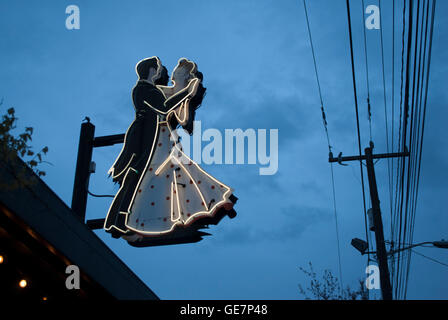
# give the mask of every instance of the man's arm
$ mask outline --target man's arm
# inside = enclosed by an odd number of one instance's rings
[[[142,98],[142,104],[148,107],[155,112],[159,114],[165,114],[169,111],[167,107],[165,106],[164,101],[165,100],[163,94],[157,89],[152,89],[144,94]]]

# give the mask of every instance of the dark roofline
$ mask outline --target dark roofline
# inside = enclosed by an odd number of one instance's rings
[[[94,232],[90,230],[62,200],[30,169],[19,158],[14,164],[14,168],[25,168],[26,178],[34,177],[36,181],[33,185],[10,191],[0,191],[0,202],[27,224],[32,229],[45,239],[74,264],[90,277],[106,289],[110,294],[118,299],[128,299],[139,300],[158,299],[155,293],[110,249],[103,242]],[[17,181],[13,167],[2,162],[0,166],[0,180],[5,183]]]

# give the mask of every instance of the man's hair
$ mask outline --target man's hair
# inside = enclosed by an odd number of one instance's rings
[[[136,72],[140,80],[144,80],[148,79],[149,73],[150,68],[153,68],[157,70],[159,65],[160,60],[156,57],[150,57],[152,58],[147,58],[142,60],[137,63],[136,68]]]
[[[156,80],[155,78],[154,84],[157,85],[167,86],[169,78],[169,76],[167,70],[165,66],[162,66],[159,77]]]

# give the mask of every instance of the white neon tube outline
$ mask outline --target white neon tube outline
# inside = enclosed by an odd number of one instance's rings
[[[170,213],[171,221],[174,222],[175,222],[174,215],[173,198],[174,198],[173,187],[173,182],[171,182],[171,190],[170,197],[171,195],[170,202]]]
[[[168,156],[163,163],[159,166],[155,172],[155,174],[157,177],[166,165],[171,160],[169,156]]]
[[[125,223],[126,227],[135,232],[144,236],[153,236],[165,234],[172,232],[176,225],[181,224],[187,226],[196,219],[200,217],[209,215],[213,216],[216,212],[215,211],[216,207],[224,203],[228,202],[227,197],[228,193],[232,191],[232,188],[214,178],[214,177],[207,173],[181,150],[179,149],[177,143],[165,161],[174,158],[176,161],[184,170],[192,180],[200,195],[206,209],[206,211],[199,211],[192,215],[184,221],[178,220],[173,224],[169,230],[159,231],[145,231],[128,226],[128,214],[126,217],[126,221]],[[182,153],[189,161],[196,164],[198,169],[216,183],[226,189],[227,189],[223,194],[221,200],[213,205],[210,210],[200,190],[195,181],[191,176],[187,169],[183,165],[176,157],[172,157],[175,148],[177,151]],[[130,208],[133,204],[136,193],[135,191],[129,207]],[[174,138],[174,132],[168,124],[168,129]],[[138,190],[141,181],[144,175],[142,175],[139,182],[138,187],[135,189]],[[147,172],[146,166],[144,172]],[[147,163],[148,164],[150,158]],[[159,120],[158,123],[159,126]]]
[[[172,107],[166,111],[161,111],[154,107],[146,101],[142,101],[153,110],[159,114],[163,115],[167,115],[170,112],[176,109],[181,104],[186,100],[190,98],[192,95],[190,92]],[[180,92],[177,92],[165,101],[165,102],[169,100],[172,96],[173,97],[182,92],[188,90],[189,87],[192,82],[192,86],[196,86],[195,82],[196,83],[200,81],[198,78],[194,78],[189,80],[187,86],[179,91]],[[161,85],[156,85],[157,88],[161,87],[159,86]],[[165,94],[164,97],[166,98]]]
[[[176,158],[175,159],[178,163],[183,169],[187,174],[193,183],[193,184],[196,188],[206,209],[208,210],[208,206],[203,195],[198,186],[193,178],[180,161]]]
[[[147,170],[152,158],[155,145],[158,139],[159,129],[159,116],[157,116],[157,122],[155,136],[151,149],[150,154],[146,163],[143,171],[141,175],[140,176],[139,180],[135,189],[129,205],[127,209],[127,212],[121,212],[119,213],[125,214],[125,225],[128,229],[128,217],[130,213],[130,209],[133,205],[136,194],[141,184],[141,182],[144,176],[144,174]],[[123,232],[125,232],[118,228],[115,228]],[[123,187],[120,187],[120,191],[121,189]],[[134,171],[136,170],[132,168]]]
[[[227,190],[223,193],[222,198],[219,202],[217,202],[209,209],[201,192],[195,181],[190,174],[178,159],[174,157],[179,164],[192,180],[203,201],[207,211],[201,211],[197,212],[191,216],[184,222],[180,219],[180,210],[179,195],[177,190],[176,198],[178,203],[179,213],[179,217],[174,223],[169,230],[160,231],[158,232],[144,231],[130,227],[128,224],[130,209],[134,203],[136,196],[146,171],[151,162],[153,155],[155,144],[159,137],[159,127],[161,123],[168,122],[166,121],[160,121],[161,114],[167,114],[173,111],[178,121],[183,123],[188,115],[186,107],[185,100],[191,95],[187,95],[173,107],[166,112],[161,112],[145,101],[143,102],[157,112],[157,123],[155,136],[149,157],[145,165],[145,169],[140,177],[127,210],[129,212],[124,212],[120,211],[119,214],[125,214],[125,224],[128,230],[122,230],[113,225],[108,229],[115,228],[127,234],[127,231],[132,230],[138,234],[147,237],[170,233],[177,225],[182,224],[187,226],[198,217],[202,216],[213,215],[216,213],[216,208],[222,204],[230,201],[227,199],[228,193],[232,191],[230,187],[219,181],[206,172],[179,149],[177,144],[175,144],[175,149],[197,166],[200,171],[223,188]],[[180,103],[184,104],[180,107],[184,109],[184,118],[181,122],[175,111],[174,111]],[[197,78],[189,79],[188,85],[183,89],[170,96],[167,100],[179,93],[187,89],[191,81],[200,81]],[[159,85],[155,85],[162,93],[166,97],[165,92],[160,87],[164,87]],[[187,59],[186,60],[193,63],[194,67],[192,71],[196,69],[197,67],[195,63]],[[171,134],[173,133],[169,124],[167,126]],[[172,151],[167,159],[168,160],[172,159]],[[172,71],[172,76],[177,67]],[[173,201],[171,197],[171,208]],[[195,75],[191,72],[190,73],[193,77]],[[181,58],[178,63],[178,65],[183,58]],[[173,173],[176,180],[175,172]],[[158,62],[160,61],[156,56]],[[171,81],[175,84],[175,81]],[[136,169],[130,168],[130,169],[134,170]]]
[[[116,175],[111,176],[114,178],[112,179],[114,179],[120,176],[129,168],[130,168],[130,165],[132,161],[136,155],[137,154],[133,153],[130,160],[129,161],[126,165],[125,167],[121,172]]]
[[[174,115],[178,122],[181,126],[185,125],[188,121],[189,117],[188,107],[190,99],[188,98],[184,100],[178,110],[172,110],[170,114],[168,114],[167,118],[170,117],[171,114],[175,114]],[[180,120],[178,113],[180,114],[183,110],[183,120]]]
[[[144,61],[153,59],[155,58],[157,62],[157,66],[156,73],[155,75],[151,77],[152,83],[150,83],[154,85],[155,79],[156,81],[159,77],[161,73],[162,69],[162,65],[160,60],[159,57],[155,56],[151,56],[153,57],[145,58],[144,58],[138,61],[135,66],[135,70],[136,74],[140,77],[137,71],[137,68],[138,64]],[[147,80],[145,79],[140,79],[143,80]]]
[[[114,203],[116,198],[120,192],[124,185],[125,184],[122,184],[119,189],[110,205],[103,227],[106,231],[110,231],[113,228],[123,233],[127,233],[128,232],[127,228],[126,230],[123,230],[119,228],[115,225],[113,224],[108,228],[106,228],[106,223],[108,219],[111,209]],[[125,180],[131,169],[132,170],[135,172],[137,172],[136,170],[131,167],[126,173],[123,181]],[[119,211],[118,215],[119,214],[125,214],[125,212]]]
[[[184,57],[179,59],[175,67],[172,72],[170,77],[171,81],[173,84],[172,86],[156,85],[157,88],[161,91],[164,96],[166,100],[168,100],[173,97],[177,94],[183,91],[187,88],[188,88],[190,81],[195,79],[200,80],[195,76],[194,72],[197,71],[197,64],[194,62]],[[188,64],[192,64],[194,66],[193,67],[189,73],[189,74],[192,79],[188,80],[186,87],[181,90],[177,92],[172,94],[168,97],[167,96],[165,92],[166,89],[172,89],[174,88],[176,83],[173,79],[174,73],[178,68],[179,67],[182,60],[186,60]]]
[[[196,219],[199,216],[214,215],[215,208],[219,205],[220,205],[227,202],[227,194],[233,190],[228,186],[224,184],[217,180],[207,173],[199,166],[197,166],[198,169],[218,184],[223,186],[223,188],[227,189],[225,193],[222,196],[222,200],[221,200],[214,205],[210,210],[208,207],[208,205],[205,200],[202,194],[202,193],[196,184],[195,181],[188,172],[180,161],[176,159],[176,160],[179,164],[187,173],[192,180],[196,187],[200,195],[206,209],[206,211],[200,211],[192,215],[184,221],[184,224],[187,225],[191,222],[188,221]],[[189,159],[187,155],[186,157]],[[191,158],[190,161],[192,161]]]
[[[136,63],[135,67],[134,67],[136,74],[140,77],[137,72],[137,67],[139,63],[145,60],[156,59],[157,63],[157,71],[156,73],[151,79],[154,82],[145,81],[155,86],[154,81],[158,79],[159,78],[155,78],[156,76],[160,76],[162,68],[161,69],[162,65],[160,60],[157,56],[153,56],[151,57],[142,59]],[[114,167],[121,155],[125,147],[124,143],[123,146],[118,156],[111,167],[108,171],[108,174],[113,176],[111,177],[114,179],[118,177],[122,174],[123,174],[125,170],[129,165],[130,161],[128,164],[119,174],[115,175],[114,174]],[[126,141],[127,135],[129,130],[133,124],[137,119],[136,117],[131,123],[131,124],[126,131],[124,141]],[[139,79],[133,89],[137,86]],[[141,79],[144,80],[146,79]]]
[[[203,201],[207,211],[199,211],[192,215],[184,221],[177,219],[173,221],[174,223],[169,230],[157,231],[145,231],[128,226],[127,219],[126,220],[126,226],[131,230],[137,233],[146,237],[154,236],[171,233],[175,227],[180,224],[187,226],[195,220],[200,217],[209,215],[213,216],[217,212],[216,209],[220,205],[228,202],[227,196],[232,190],[230,187],[219,181],[210,175],[206,172],[199,166],[196,166],[199,170],[210,178],[219,185],[228,190],[223,193],[221,200],[217,202],[209,209],[201,192],[198,187],[198,191]],[[190,178],[191,176],[188,171],[183,166],[178,159],[174,157],[179,164],[186,171]],[[184,154],[188,159],[194,163],[189,157]],[[191,180],[194,182],[194,179]]]
[[[180,219],[172,220],[174,223],[169,230],[157,231],[142,231],[144,230],[134,228],[128,225],[128,215],[126,216],[126,220],[125,225],[131,230],[137,233],[146,237],[154,236],[171,233],[175,227],[180,224],[186,226],[187,226],[195,220],[200,217],[209,215],[213,216],[218,211],[214,210],[220,205],[228,202],[227,196],[232,190],[230,187],[220,182],[204,171],[201,167],[197,166],[200,171],[205,174],[218,184],[223,186],[223,188],[227,189],[222,196],[222,199],[214,205],[209,209],[199,189],[199,192],[203,200],[207,210],[205,211],[199,211],[192,215],[184,221]],[[183,166],[177,159],[175,160],[178,161],[179,165]],[[184,169],[188,174],[191,177],[186,169]],[[174,212],[173,210],[170,211]],[[194,179],[191,180],[194,181]]]
[[[178,218],[173,221],[174,222],[178,220],[182,220],[181,217],[181,209],[179,199],[179,193],[177,185],[176,173],[173,169],[174,183],[174,185],[176,193],[176,197],[178,212]]]

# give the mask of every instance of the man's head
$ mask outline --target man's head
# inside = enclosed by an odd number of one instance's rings
[[[159,58],[154,56],[154,57],[144,59],[139,61],[136,66],[136,72],[140,80],[146,80],[154,84],[163,84],[163,82],[167,83],[168,79],[168,75],[165,67],[163,67]]]

